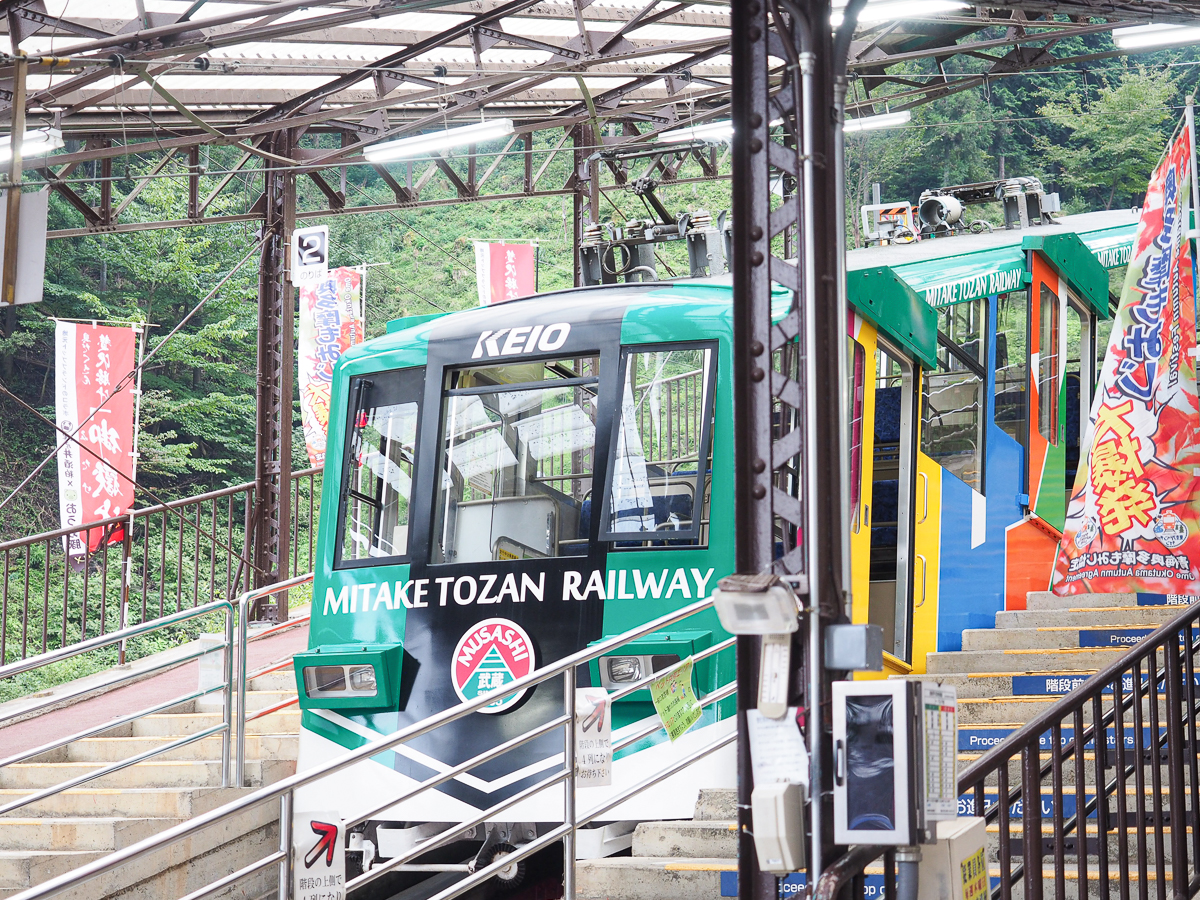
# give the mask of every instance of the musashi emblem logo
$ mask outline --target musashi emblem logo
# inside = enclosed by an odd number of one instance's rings
[[[514,622],[501,618],[491,618],[478,623],[464,634],[455,648],[452,670],[454,688],[458,696],[465,701],[496,690],[533,671],[535,663],[533,646],[526,632]],[[509,708],[520,700],[526,691],[520,691],[480,709],[482,713],[494,714]]]

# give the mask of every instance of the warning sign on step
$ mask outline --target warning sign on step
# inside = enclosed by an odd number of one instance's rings
[[[336,812],[318,812],[314,813],[296,813],[293,823],[295,885],[293,895],[296,900],[345,900],[345,844],[342,819]]]
[[[574,731],[577,785],[583,787],[612,785],[612,776],[611,703],[607,692],[602,688],[578,688],[576,692],[576,706]]]

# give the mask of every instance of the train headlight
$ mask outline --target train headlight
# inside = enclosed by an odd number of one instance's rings
[[[354,666],[349,668],[349,679],[351,689],[355,691],[375,693],[377,689],[375,670],[373,666]]]
[[[345,644],[327,645],[296,654],[294,664],[300,690],[300,706],[305,709],[397,709],[401,693],[403,647],[397,644]]]
[[[629,683],[639,680],[642,676],[642,669],[640,657],[612,657],[606,659],[609,681],[613,683]]]

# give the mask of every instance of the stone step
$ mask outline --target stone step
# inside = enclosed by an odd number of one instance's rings
[[[67,748],[62,749],[67,758],[59,761],[86,762],[115,762],[163,746],[177,740],[178,736],[156,737],[94,738],[74,742]],[[297,759],[299,735],[248,733],[246,741],[246,759]],[[162,760],[211,760],[221,758],[222,736],[216,735],[187,744],[156,758]],[[52,761],[40,759],[36,761]]]
[[[705,820],[701,821],[664,821],[640,823],[633,832],[632,855],[636,857],[668,857],[737,859],[737,826],[736,821]]]
[[[1138,605],[1136,594],[1128,593],[1096,594],[1079,594],[1060,597],[1049,591],[1033,591],[1027,593],[1026,608],[1030,610],[1069,609],[1104,607],[1133,607]]]
[[[178,819],[91,817],[59,818],[6,818],[0,819],[0,850],[105,851],[109,852],[121,849],[178,823]]]
[[[1030,673],[1052,671],[1096,671],[1108,665],[1126,652],[1128,648],[1115,649],[1035,650],[985,650],[934,652],[927,654],[927,674],[934,675],[953,673]]]
[[[737,789],[715,789],[701,788],[699,794],[696,805],[694,818],[701,821],[718,820],[737,820]]]
[[[286,691],[296,694],[296,681],[293,668],[290,664],[285,668],[252,677],[248,682],[248,690],[255,691]]]
[[[247,691],[246,698],[246,709],[252,712],[272,707],[295,697],[296,693],[294,689],[289,690]],[[224,698],[222,693],[217,692],[200,698],[195,701],[195,711],[199,713],[219,713],[223,711],[224,705]]]
[[[720,898],[722,894],[722,873],[732,873],[725,877],[732,886],[736,884],[737,859],[715,858],[677,859],[658,857],[613,857],[579,862],[576,867],[576,895],[579,900],[673,900],[677,898]]]
[[[1169,620],[1176,614],[1178,607],[1147,606],[1143,607],[1107,607],[1086,609],[1012,610],[996,612],[996,629],[1035,627],[1050,627],[1095,626],[1099,625],[1140,627],[1157,626]]]
[[[112,816],[130,818],[162,818],[185,819],[207,812],[250,792],[250,788],[203,788],[147,788],[122,790],[82,788],[63,792],[20,808],[0,819],[1,824],[8,817]],[[4,805],[32,792],[8,789],[0,791],[0,805]]]
[[[1011,650],[1016,649],[1126,649],[1136,645],[1153,630],[1153,626],[1137,625],[1093,625],[1087,626],[1056,626],[968,629],[963,632],[963,651]]]
[[[72,900],[90,900],[120,894],[123,900],[156,900],[160,898],[182,896],[219,877],[259,859],[276,849],[278,841],[277,804],[261,804],[256,807],[88,882],[55,896]],[[0,851],[0,897],[8,896],[104,855],[104,851],[42,851]],[[239,884],[234,896],[254,897],[264,892],[277,876],[271,866],[269,871]]]
[[[54,851],[38,853],[30,853],[26,851],[0,851],[0,897],[7,897],[86,864],[105,855],[105,851]]]
[[[178,736],[194,733],[220,724],[223,718],[217,713],[174,714],[170,713],[145,717],[134,722],[133,735],[141,737],[160,736]],[[277,712],[247,722],[247,734],[299,734],[300,714],[298,707],[294,705]]]
[[[203,760],[191,760],[163,761],[151,760],[100,777],[88,783],[87,787],[124,789],[135,788],[220,786],[221,774],[221,761]],[[63,763],[28,763],[16,764],[0,769],[0,788],[33,790],[54,786],[84,774],[102,769],[106,764],[98,763],[67,762]],[[295,760],[246,760],[246,779],[252,784],[270,783],[295,771]]]

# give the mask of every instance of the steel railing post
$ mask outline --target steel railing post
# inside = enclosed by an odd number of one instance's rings
[[[564,765],[567,775],[564,785],[564,824],[568,826],[563,838],[564,870],[564,900],[575,900],[576,824],[576,780],[575,727],[576,673],[573,666],[564,671],[564,706],[567,716],[567,721],[564,726]]]
[[[237,700],[238,720],[235,775],[238,788],[245,784],[246,732],[246,699],[248,663],[247,659],[248,641],[248,621],[249,603],[247,598],[243,596],[238,607],[238,663]]]
[[[279,851],[283,854],[278,867],[278,879],[277,900],[292,900],[293,896],[292,869],[292,855],[293,837],[292,833],[294,792],[290,790],[280,796]]]
[[[223,710],[222,755],[222,787],[229,787],[231,783],[231,745],[233,722],[234,680],[233,655],[234,649],[234,612],[231,606],[225,610],[225,630],[223,652],[224,697]],[[238,786],[242,784],[239,779]]]

